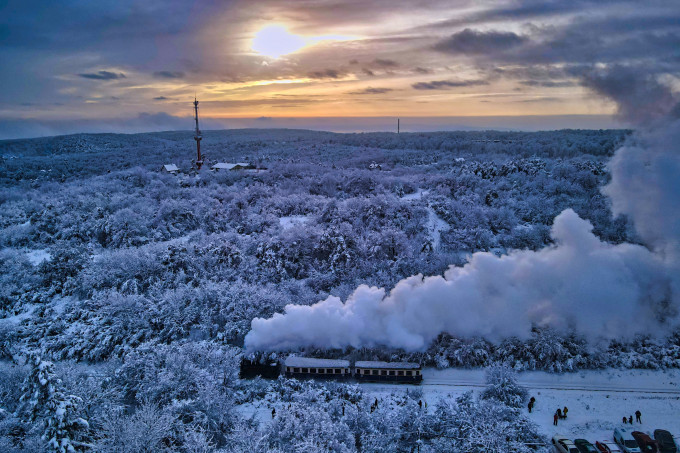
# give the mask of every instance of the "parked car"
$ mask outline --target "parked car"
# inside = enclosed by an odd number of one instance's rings
[[[625,428],[616,428],[614,431],[614,440],[619,446],[623,452],[628,453],[641,453],[638,443],[632,435],[632,430]]]
[[[574,444],[577,448],[580,453],[598,453],[597,448],[596,450],[595,446],[585,439],[576,439],[575,441],[574,439]]]
[[[657,441],[660,453],[678,453],[678,447],[672,436],[670,432],[660,429],[654,430],[654,439]]]
[[[552,443],[557,453],[580,453],[579,450],[571,440],[564,436],[559,435],[555,435],[552,439]]]
[[[603,441],[599,442],[598,440],[595,445],[598,450],[602,453],[621,453],[621,451],[619,447],[615,442],[607,441]]]
[[[658,449],[656,441],[652,439],[649,435],[643,432],[639,431],[634,431],[630,434],[634,437],[643,453],[658,453]]]

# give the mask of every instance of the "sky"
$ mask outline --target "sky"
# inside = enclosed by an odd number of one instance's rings
[[[594,93],[589,73],[620,67],[622,76],[610,89],[627,90],[625,75],[638,69],[676,89],[680,86],[680,6],[677,0],[581,0],[559,1],[511,0],[488,1],[456,0],[301,0],[215,1],[149,0],[88,1],[0,0],[0,138],[101,131],[137,132],[146,130],[191,129],[192,99],[198,96],[205,128],[244,127],[306,127],[331,130],[392,130],[395,117],[405,117],[405,131],[460,128],[554,129],[564,127],[610,127],[618,125],[615,104]]]

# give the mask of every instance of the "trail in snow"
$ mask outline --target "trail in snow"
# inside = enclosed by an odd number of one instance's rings
[[[431,240],[432,246],[434,250],[438,250],[441,242],[441,233],[447,231],[451,227],[444,220],[439,217],[428,202],[426,210],[428,211],[428,218],[426,226],[428,234]],[[425,190],[419,187],[415,192],[405,195],[400,198],[401,200],[410,202],[420,200],[422,200],[429,195],[429,190]]]

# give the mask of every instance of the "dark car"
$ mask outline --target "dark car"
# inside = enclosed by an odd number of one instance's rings
[[[637,431],[633,431],[631,434],[637,442],[640,448],[643,453],[657,453],[658,451],[657,443],[650,436],[643,432]]]
[[[654,430],[654,438],[658,445],[660,453],[677,453],[678,449],[673,437],[670,432],[660,429]]]
[[[598,441],[595,445],[601,453],[621,453],[621,449],[620,451],[618,444],[614,442],[608,441]]]
[[[574,442],[575,445],[578,449],[580,453],[598,453],[598,451],[593,444],[592,444],[588,441],[584,439],[575,439]]]

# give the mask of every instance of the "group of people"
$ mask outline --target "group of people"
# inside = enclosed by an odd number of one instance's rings
[[[558,408],[554,414],[553,418],[554,422],[554,426],[558,424],[558,420],[567,418],[568,411],[568,407],[565,406],[563,409],[559,408]],[[529,413],[531,413],[536,402],[536,398],[532,396],[529,401],[528,405],[528,409]]]
[[[555,427],[558,423],[558,419],[566,419],[567,417],[568,409],[566,406],[562,409],[558,408],[555,413],[553,419],[554,419],[554,423]]]
[[[622,420],[624,425],[625,424],[633,424],[633,417],[632,415],[627,418],[625,415]],[[641,423],[641,414],[640,410],[635,411],[636,422]]]

